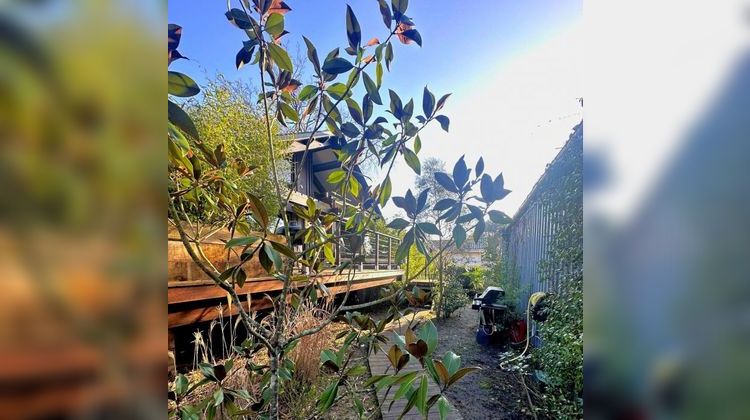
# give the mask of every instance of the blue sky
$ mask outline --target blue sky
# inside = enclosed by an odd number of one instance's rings
[[[437,95],[449,92],[454,93],[444,111],[451,119],[451,133],[443,133],[438,126],[424,131],[421,157],[436,156],[448,162],[449,168],[461,155],[466,154],[468,163],[483,155],[490,173],[504,172],[507,187],[515,191],[497,207],[512,215],[567,137],[567,133],[582,116],[575,98],[583,95],[580,83],[582,45],[579,40],[582,5],[580,0],[528,1],[501,1],[491,0],[464,2],[441,0],[411,0],[407,14],[413,19],[423,38],[423,46],[394,44],[393,73],[386,73],[383,86],[397,91],[402,98],[414,97],[421,101],[422,88],[426,85]],[[208,76],[220,72],[230,78],[240,78],[256,84],[257,75],[250,66],[236,71],[233,60],[245,36],[225,19],[226,1],[175,1],[169,2],[169,22],[184,26],[180,52],[191,60],[178,60],[170,68],[192,75],[200,85]],[[289,49],[294,50],[298,44],[304,52],[303,34],[312,40],[322,56],[336,46],[346,47],[345,16],[346,5],[350,3],[361,24],[363,41],[373,37],[384,38],[387,34],[375,0],[297,0],[286,0],[293,10],[286,15],[286,29],[292,33],[285,37]],[[395,168],[394,194],[400,194],[413,184],[413,175],[404,164]],[[386,214],[393,214],[394,208],[386,208]]]

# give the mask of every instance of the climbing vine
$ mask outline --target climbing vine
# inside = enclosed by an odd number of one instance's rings
[[[545,408],[553,418],[583,418],[583,199],[582,176],[582,124],[576,127],[567,150],[559,157],[563,176],[556,177],[542,195],[541,199],[545,209],[559,216],[558,229],[553,236],[548,251],[547,258],[540,262],[540,270],[543,281],[548,282],[549,290],[553,292],[550,301],[550,314],[548,320],[540,325],[540,333],[543,343],[533,354],[543,370],[550,390],[545,397]]]

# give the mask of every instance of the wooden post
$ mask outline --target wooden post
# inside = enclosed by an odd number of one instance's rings
[[[390,270],[392,269],[391,265],[392,255],[392,239],[389,235],[388,240],[388,270]]]
[[[380,251],[380,236],[379,232],[375,232],[375,270],[379,270],[380,268],[380,257],[379,259]]]
[[[340,253],[340,244],[341,238],[336,239],[335,248],[335,261],[337,267],[341,264]],[[334,227],[334,231],[336,236],[340,236],[341,234],[340,224],[341,223],[337,222]]]

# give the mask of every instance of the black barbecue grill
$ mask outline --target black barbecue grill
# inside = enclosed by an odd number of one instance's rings
[[[504,323],[507,319],[508,306],[498,303],[505,294],[504,289],[497,287],[487,287],[481,295],[476,295],[473,300],[472,305],[472,309],[479,311],[479,327],[476,334],[476,339],[478,343],[484,345],[496,340],[506,329]]]

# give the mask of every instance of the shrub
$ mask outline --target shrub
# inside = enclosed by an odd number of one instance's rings
[[[461,277],[451,276],[445,280],[444,297],[442,311],[443,316],[447,318],[451,316],[453,312],[467,305],[471,301],[467,295],[462,279]]]

